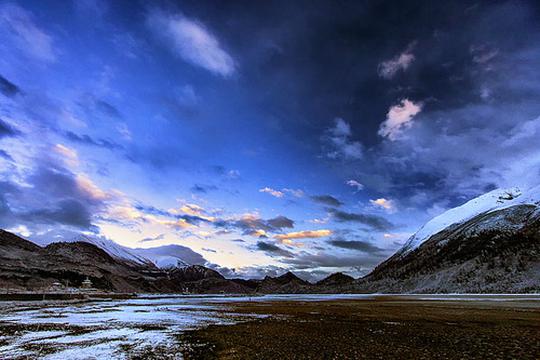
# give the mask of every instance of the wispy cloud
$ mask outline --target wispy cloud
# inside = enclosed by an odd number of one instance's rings
[[[281,240],[299,239],[308,238],[317,238],[329,236],[332,234],[332,230],[305,230],[307,231],[292,232],[284,234],[279,234],[274,236],[276,239]]]
[[[295,197],[300,198],[304,196],[304,192],[300,189],[296,189],[284,188],[280,190],[274,189],[269,187],[265,187],[261,189],[258,192],[267,193],[277,198],[281,198],[285,196],[287,194],[289,194]]]
[[[10,3],[0,5],[0,29],[5,29],[7,34],[8,33],[20,50],[37,59],[46,62],[54,62],[56,59],[56,52],[53,45],[53,37],[36,25],[34,17],[32,13],[17,5]]]
[[[355,180],[351,179],[351,180],[346,181],[346,183],[348,186],[355,187],[357,192],[363,190],[364,186],[364,185],[359,182]]]
[[[378,69],[379,76],[380,76],[386,79],[390,79],[394,77],[399,71],[406,71],[411,65],[414,62],[415,58],[414,54],[412,52],[416,43],[414,42],[409,44],[405,50],[401,53],[395,57],[389,60],[380,63]]]
[[[147,22],[150,28],[159,36],[165,39],[169,44],[174,52],[183,59],[192,64],[203,68],[215,74],[226,77],[230,76],[235,72],[236,66],[234,59],[224,50],[216,37],[201,23],[195,20],[190,19],[179,13],[175,14],[167,13],[163,11],[155,10],[150,12],[147,18]]]
[[[339,238],[328,241],[328,243],[336,247],[345,249],[354,250],[360,251],[368,253],[378,253],[382,251],[382,249],[374,245],[367,241],[359,240],[346,240]]]
[[[260,189],[259,192],[266,193],[277,198],[281,198],[285,195],[284,194],[282,191],[277,190],[267,187]]]
[[[422,103],[416,103],[408,99],[403,99],[400,103],[391,107],[388,112],[385,120],[381,125],[378,132],[379,135],[387,138],[393,141],[398,139],[402,135],[403,131],[411,127],[413,118],[422,111]]]
[[[396,227],[386,219],[380,216],[369,214],[356,213],[352,213],[336,210],[338,209],[328,209],[328,211],[333,217],[337,222],[354,222],[363,224],[375,230],[382,231],[387,231]]]
[[[363,155],[363,148],[360,142],[351,140],[352,132],[349,124],[344,120],[340,118],[336,118],[334,121],[334,127],[327,130],[326,138],[331,148],[329,152],[327,152],[327,156],[331,158],[360,159]]]

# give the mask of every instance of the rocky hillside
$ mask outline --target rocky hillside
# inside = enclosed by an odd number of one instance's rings
[[[465,208],[460,214],[468,213],[471,217],[456,222],[428,236],[415,234],[403,249],[375,268],[368,276],[356,281],[353,290],[367,292],[415,293],[523,293],[540,291],[540,207],[536,199],[527,196],[523,202],[516,204],[516,194],[501,193],[504,197],[495,201],[494,207],[477,214]],[[445,220],[449,215],[442,214],[437,221]],[[457,213],[451,210],[450,218]]]
[[[42,247],[0,229],[0,289],[46,291],[55,283],[60,283],[65,286],[79,288],[85,279],[89,278],[95,288],[106,291],[123,292],[148,292],[171,293],[187,291],[200,292],[227,292],[244,293],[252,290],[247,287],[223,278],[220,274],[210,269],[197,265],[169,270],[160,269],[150,263],[137,263],[128,259],[124,261],[111,255],[95,245],[88,242],[58,242]]]
[[[329,275],[328,277],[327,277],[317,282],[316,285],[320,286],[329,287],[334,287],[348,285],[352,283],[355,279],[352,277],[348,275],[347,275],[340,272]]]
[[[313,285],[306,281],[301,279],[291,272],[288,272],[278,277],[273,277],[267,276],[261,281],[259,283],[256,289],[257,292],[264,293],[308,293],[313,292]]]

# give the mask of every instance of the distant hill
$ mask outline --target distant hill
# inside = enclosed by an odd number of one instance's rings
[[[132,258],[126,259],[118,256],[114,257],[93,243],[84,241],[57,242],[41,247],[4,230],[0,230],[0,288],[23,291],[45,291],[57,282],[72,287],[80,287],[85,279],[90,279],[94,287],[103,291],[124,292],[143,292],[176,293],[188,290],[196,292],[232,292],[243,293],[252,291],[251,289],[235,282],[225,279],[218,273],[203,266],[193,265],[165,270],[157,267],[152,262],[136,261]]]

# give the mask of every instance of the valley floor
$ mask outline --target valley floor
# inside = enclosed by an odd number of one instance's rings
[[[540,296],[496,295],[439,296],[417,295],[396,296],[348,295],[269,295],[257,297],[198,296],[153,296],[122,300],[54,302],[0,302],[0,359],[85,359],[96,358],[119,359],[378,359],[396,358],[427,359],[499,358],[540,359]]]

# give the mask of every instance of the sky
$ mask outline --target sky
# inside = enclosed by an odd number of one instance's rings
[[[360,277],[401,247],[410,235],[432,217],[495,188],[527,185],[538,181],[540,174],[540,7],[536,1],[226,1],[119,1],[93,0],[1,1],[0,9],[0,227],[35,241],[69,239],[81,234],[109,239],[133,248],[176,244],[186,246],[203,256],[207,264],[228,276],[259,277],[290,271],[313,281],[337,270]]]

